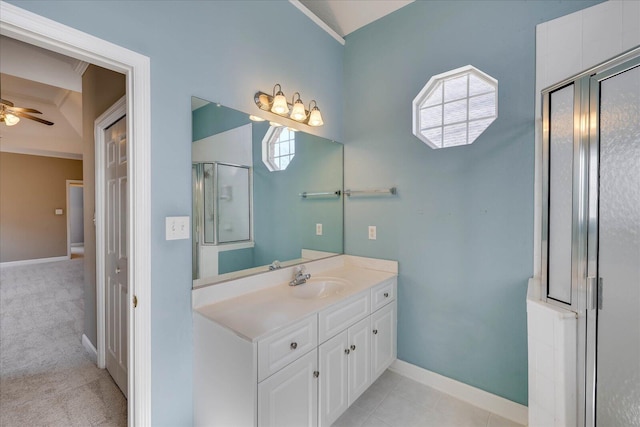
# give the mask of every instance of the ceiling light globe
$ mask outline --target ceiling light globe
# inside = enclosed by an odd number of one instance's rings
[[[5,124],[8,126],[12,126],[16,124],[20,121],[20,118],[12,114],[8,113],[6,113],[4,118]]]

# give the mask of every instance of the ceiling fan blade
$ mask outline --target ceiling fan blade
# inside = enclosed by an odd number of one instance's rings
[[[55,123],[40,118],[31,116],[28,114],[16,111],[11,114],[13,114],[19,117],[36,121],[37,122],[50,126],[54,124]]]
[[[0,104],[2,104],[6,105],[10,107],[13,107],[14,105],[13,103],[7,100],[1,99],[0,97]]]
[[[11,106],[13,107],[7,108],[8,113],[12,111],[15,112],[32,113],[37,114],[41,114],[43,113],[35,109],[30,108],[26,108]]]

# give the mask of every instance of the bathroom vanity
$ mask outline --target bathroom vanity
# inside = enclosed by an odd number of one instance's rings
[[[307,271],[312,274],[307,283],[289,287],[294,271],[293,267],[228,282],[198,288],[193,291],[194,325],[194,419],[197,426],[329,426],[379,377],[396,358],[396,318],[397,262],[342,255],[307,263]]]

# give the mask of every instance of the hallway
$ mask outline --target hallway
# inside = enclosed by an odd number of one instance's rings
[[[127,402],[106,370],[96,368],[94,356],[87,352],[81,342],[83,327],[83,258],[43,264],[7,267],[0,269],[0,423],[3,427],[24,426],[127,426]]]

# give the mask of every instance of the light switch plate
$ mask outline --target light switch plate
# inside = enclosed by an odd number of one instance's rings
[[[316,224],[316,236],[317,234],[319,236],[323,234],[323,227],[321,223],[317,223],[319,224]]]
[[[55,215],[63,215],[63,209],[61,209],[57,208],[59,209],[55,209]]]
[[[180,216],[176,217],[165,217],[166,233],[166,240],[173,240],[188,239],[190,235],[189,216]]]
[[[377,227],[375,226],[369,226],[368,229],[368,238],[371,240],[376,240],[377,236]]]

